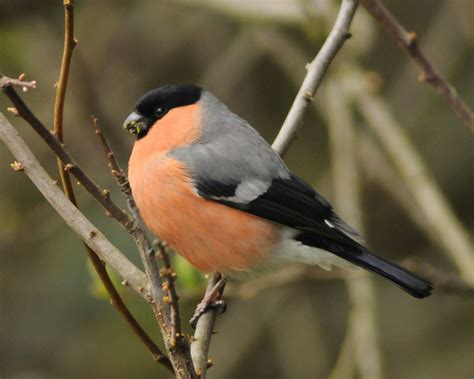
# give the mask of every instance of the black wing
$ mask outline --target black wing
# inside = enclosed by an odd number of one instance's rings
[[[224,183],[198,178],[196,185],[199,195],[207,199],[213,200],[285,226],[291,227],[305,233],[318,234],[341,242],[348,243],[353,240],[361,242],[362,240],[359,234],[336,215],[330,203],[319,194],[308,184],[296,175],[290,174],[288,179],[277,178],[272,180],[267,190],[255,199],[247,203],[240,202],[236,199],[231,200],[235,195],[239,185],[237,181]]]
[[[306,245],[327,250],[352,263],[387,278],[415,297],[422,298],[430,295],[432,290],[431,283],[402,267],[376,256],[364,246],[358,233],[344,222],[334,213],[331,205],[309,185],[297,176],[291,174],[288,179],[277,178],[273,180],[267,190],[257,198],[247,203],[229,200],[228,194],[235,198],[239,183],[220,183],[216,181],[209,182],[202,179],[196,183],[199,194],[203,197],[252,214],[285,226],[291,227],[302,232],[292,237]]]

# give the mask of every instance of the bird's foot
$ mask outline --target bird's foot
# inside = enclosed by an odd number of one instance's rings
[[[211,290],[207,292],[201,302],[197,306],[193,316],[190,320],[190,323],[193,328],[196,328],[197,323],[200,317],[210,309],[216,309],[219,315],[225,312],[227,307],[225,301],[221,298],[223,290],[226,284],[227,278],[221,277]]]

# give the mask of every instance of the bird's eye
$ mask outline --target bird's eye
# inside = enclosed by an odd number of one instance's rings
[[[164,116],[167,112],[167,109],[163,107],[158,107],[157,109],[156,107],[155,113],[156,117],[160,118]]]

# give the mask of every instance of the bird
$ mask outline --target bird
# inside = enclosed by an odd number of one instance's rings
[[[373,253],[366,245],[360,234],[337,215],[330,203],[303,179],[292,173],[281,158],[250,124],[232,111],[212,93],[194,84],[162,85],[141,97],[123,124],[123,128],[136,136],[129,161],[128,175],[133,197],[146,226],[200,271],[206,273],[221,273],[228,275],[250,272],[277,264],[285,265],[298,262],[329,269],[333,265],[341,267],[360,267],[389,280],[416,298],[424,298],[432,294],[432,284],[416,274]]]

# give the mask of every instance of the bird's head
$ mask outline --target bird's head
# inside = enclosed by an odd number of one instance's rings
[[[147,93],[139,100],[131,114],[128,116],[123,124],[123,128],[136,135],[137,139],[143,138],[150,130],[156,122],[166,117],[168,113],[175,108],[181,107],[193,104],[199,101],[202,91],[200,87],[193,85],[166,85],[153,90]]]

